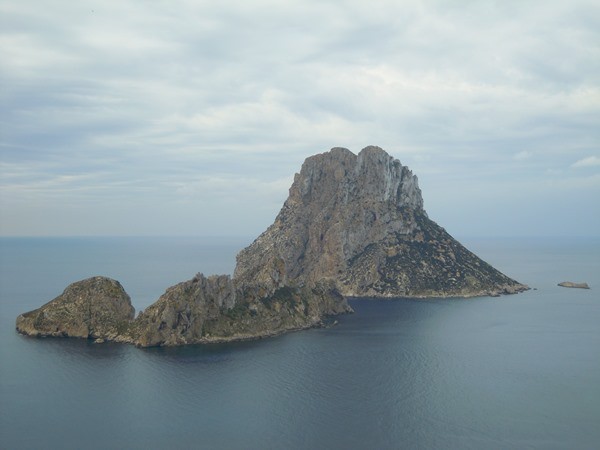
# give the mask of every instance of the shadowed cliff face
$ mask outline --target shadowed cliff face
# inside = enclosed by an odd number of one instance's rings
[[[421,297],[492,295],[520,291],[525,287],[498,272],[463,247],[426,215],[416,175],[380,148],[371,146],[355,155],[346,149],[339,148],[308,158],[295,178],[289,196],[274,223],[253,243],[239,253],[234,276],[236,280],[256,280],[274,289],[282,286],[311,284],[320,279],[335,279],[343,295],[390,297],[398,296]]]

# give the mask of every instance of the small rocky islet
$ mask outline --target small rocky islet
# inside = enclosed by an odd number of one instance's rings
[[[564,281],[557,284],[561,287],[573,288],[586,289],[590,289],[589,285],[585,282],[579,283],[568,281]]]
[[[142,347],[220,342],[267,337],[288,331],[321,326],[328,317],[351,312],[347,297],[409,298],[496,296],[521,292],[529,288],[498,271],[469,251],[426,215],[417,178],[410,170],[379,147],[368,146],[357,155],[342,147],[307,158],[289,190],[289,195],[273,224],[237,256],[234,275],[197,275],[192,279],[172,286],[154,303],[135,317],[129,296],[118,282],[105,277],[94,277],[71,284],[61,295],[39,308],[17,316],[16,325],[17,332],[32,336],[75,337],[129,343]]]

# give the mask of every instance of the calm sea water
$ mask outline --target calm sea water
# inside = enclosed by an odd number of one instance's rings
[[[600,448],[600,239],[543,240],[539,239],[463,240],[468,247],[501,270],[538,290],[509,297],[420,301],[398,299],[390,301],[352,300],[356,314],[340,317],[338,326],[293,333],[265,340],[218,345],[143,350],[116,344],[95,345],[89,341],[27,338],[14,333],[15,316],[53,299],[71,282],[94,275],[105,275],[121,280],[138,310],[152,303],[168,286],[191,277],[197,272],[232,273],[235,255],[250,239],[152,238],[97,238],[41,239],[0,239],[0,449],[144,449],[148,448],[265,449],[379,449],[394,448],[455,449]],[[593,290],[563,289],[555,285],[561,280],[588,281]]]

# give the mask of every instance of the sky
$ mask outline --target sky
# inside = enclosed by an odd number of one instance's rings
[[[273,222],[305,157],[340,146],[358,153],[365,145],[379,145],[417,174],[428,215],[455,236],[600,236],[600,4],[597,0],[537,1],[261,0],[234,1],[150,0],[138,1],[0,0],[0,236],[158,235],[256,236]]]

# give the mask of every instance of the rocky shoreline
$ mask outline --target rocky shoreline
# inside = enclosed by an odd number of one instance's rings
[[[171,287],[154,303],[136,317],[128,295],[117,281],[102,277],[94,277],[69,285],[62,294],[42,307],[18,316],[15,327],[24,335],[89,338],[98,342],[109,341],[129,343],[142,347],[198,344],[262,338],[322,325],[327,317],[353,312],[347,302],[347,297],[410,298],[496,296],[521,292],[530,288],[501,273],[469,251],[427,216],[417,178],[410,170],[379,147],[369,146],[356,155],[343,147],[307,158],[291,186],[288,198],[271,226],[238,255],[234,275],[197,275],[192,279]]]

